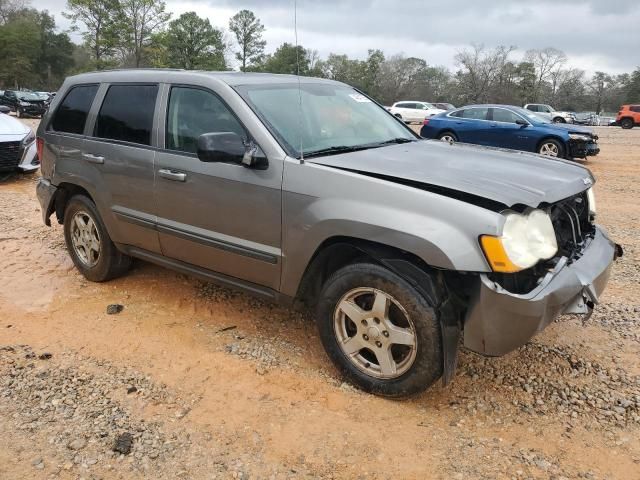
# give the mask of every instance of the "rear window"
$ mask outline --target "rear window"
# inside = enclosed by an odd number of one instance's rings
[[[94,98],[98,89],[98,85],[83,85],[73,87],[67,94],[61,104],[57,109],[51,124],[51,127],[54,131],[67,133],[82,134],[84,130],[85,123]]]
[[[111,85],[107,92],[96,121],[95,136],[100,138],[116,140],[145,145],[150,145],[155,105],[158,89],[158,85]]]

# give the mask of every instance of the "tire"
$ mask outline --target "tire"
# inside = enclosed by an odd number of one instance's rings
[[[336,272],[325,282],[317,305],[316,320],[323,345],[330,358],[346,379],[364,391],[378,395],[397,398],[409,396],[422,392],[443,375],[443,352],[440,325],[436,309],[405,280],[387,269],[378,265],[366,263],[358,263],[344,267]],[[381,319],[372,315],[375,299],[387,300],[389,306]],[[351,305],[344,309],[339,306]],[[414,343],[411,347],[408,338]]]
[[[559,158],[565,158],[565,150],[563,145],[558,141],[554,139],[544,139],[539,145],[537,151],[538,154]]]
[[[625,118],[621,120],[620,125],[622,129],[629,129],[633,128],[634,124],[634,123],[633,119],[629,118]]]
[[[448,131],[444,132],[442,132],[437,138],[442,141],[445,141],[450,143],[457,142],[458,140],[457,136],[452,132]]]
[[[553,119],[553,123],[566,123],[566,120],[564,118],[560,117],[557,117]]]
[[[399,114],[394,114],[394,116],[400,120],[402,120],[402,116]]]
[[[67,249],[76,268],[89,280],[95,282],[104,282],[122,275],[129,269],[132,261],[130,257],[118,251],[111,239],[93,201],[83,195],[76,195],[71,198],[66,207],[64,214],[64,233]],[[76,221],[83,225],[84,230],[80,229]],[[87,247],[90,243],[91,247]]]

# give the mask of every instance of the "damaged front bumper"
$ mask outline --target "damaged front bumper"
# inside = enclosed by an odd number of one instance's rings
[[[596,138],[589,141],[581,140],[569,140],[569,156],[572,158],[585,158],[588,156],[594,156],[599,154],[600,149],[597,143]]]
[[[621,254],[621,247],[610,240],[602,229],[597,228],[594,237],[582,252],[582,257],[570,264],[565,257],[542,280],[536,288],[525,294],[517,294],[509,292],[483,274],[479,276],[479,286],[468,310],[464,326],[464,345],[471,350],[489,356],[498,356],[503,355],[523,345],[561,314],[566,313],[590,314],[593,305],[597,304],[608,280],[613,261]]]

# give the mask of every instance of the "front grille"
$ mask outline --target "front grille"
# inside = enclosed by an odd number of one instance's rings
[[[0,168],[10,168],[15,167],[19,164],[21,157],[22,150],[21,147],[21,141],[15,142],[0,142]]]
[[[594,237],[595,227],[590,217],[589,208],[586,191],[551,205],[550,210],[550,214],[556,234],[556,238],[558,246],[558,252],[557,256],[565,256],[571,262],[579,258],[588,240]]]

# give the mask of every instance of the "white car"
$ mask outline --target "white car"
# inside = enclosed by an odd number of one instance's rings
[[[393,104],[389,109],[390,113],[407,123],[416,122],[423,122],[424,119],[446,111],[445,110],[436,108],[433,104],[421,101],[401,101]]]
[[[10,171],[35,172],[39,167],[40,163],[37,155],[36,138],[32,130],[20,121],[4,113],[0,113],[0,173]]]
[[[555,123],[575,123],[576,117],[574,113],[563,111],[559,111],[555,110],[552,106],[545,104],[526,104],[524,108],[533,112]]]

